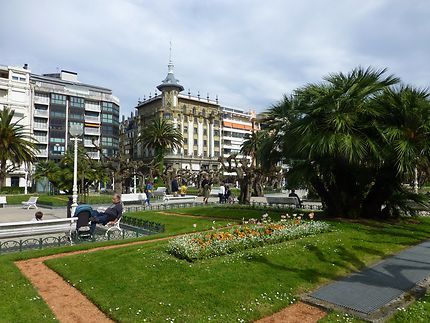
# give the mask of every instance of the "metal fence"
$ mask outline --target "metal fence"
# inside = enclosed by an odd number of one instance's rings
[[[165,228],[163,224],[125,216],[122,224],[121,225],[122,232],[118,231],[110,231],[105,234],[106,231],[102,229],[97,229],[95,233],[89,237],[83,237],[72,231],[72,236],[66,235],[49,236],[37,237],[23,238],[0,241],[0,254],[30,250],[43,249],[51,247],[58,247],[86,243],[116,240],[122,240],[151,235],[164,232]]]

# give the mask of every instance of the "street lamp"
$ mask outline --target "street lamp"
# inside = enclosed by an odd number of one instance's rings
[[[74,141],[74,167],[73,188],[73,196],[72,194],[73,201],[71,213],[72,217],[74,216],[75,210],[78,204],[77,203],[78,196],[77,183],[77,160],[78,144],[79,138],[83,133],[83,129],[81,125],[77,125],[75,124],[70,126],[69,131],[70,135],[74,138],[71,139]]]

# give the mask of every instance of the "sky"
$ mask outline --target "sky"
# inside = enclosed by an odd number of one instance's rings
[[[110,88],[121,101],[121,114],[130,115],[139,99],[152,93],[166,76],[169,57],[169,43],[172,42],[172,56],[175,75],[187,92],[204,97],[208,94],[213,99],[217,95],[222,105],[262,112],[296,89],[308,83],[321,81],[323,76],[336,72],[347,72],[358,66],[384,68],[401,78],[403,82],[424,88],[430,85],[430,1],[426,0],[258,0],[183,0],[179,1],[109,0],[1,0],[2,15],[0,22],[0,65],[21,66],[27,62],[32,72],[38,74],[55,72],[62,69],[76,71],[80,82]]]

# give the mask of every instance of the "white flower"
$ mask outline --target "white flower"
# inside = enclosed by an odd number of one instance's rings
[[[197,226],[196,222],[195,224],[194,222],[193,227],[196,228]]]

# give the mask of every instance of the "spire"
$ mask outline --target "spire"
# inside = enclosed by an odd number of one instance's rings
[[[164,89],[170,90],[168,89],[175,89],[179,92],[180,92],[184,90],[183,86],[179,84],[179,80],[176,79],[173,72],[174,64],[173,66],[172,55],[172,43],[170,40],[169,53],[168,73],[166,77],[162,82],[163,83],[157,86],[158,91],[159,89],[162,93]]]

